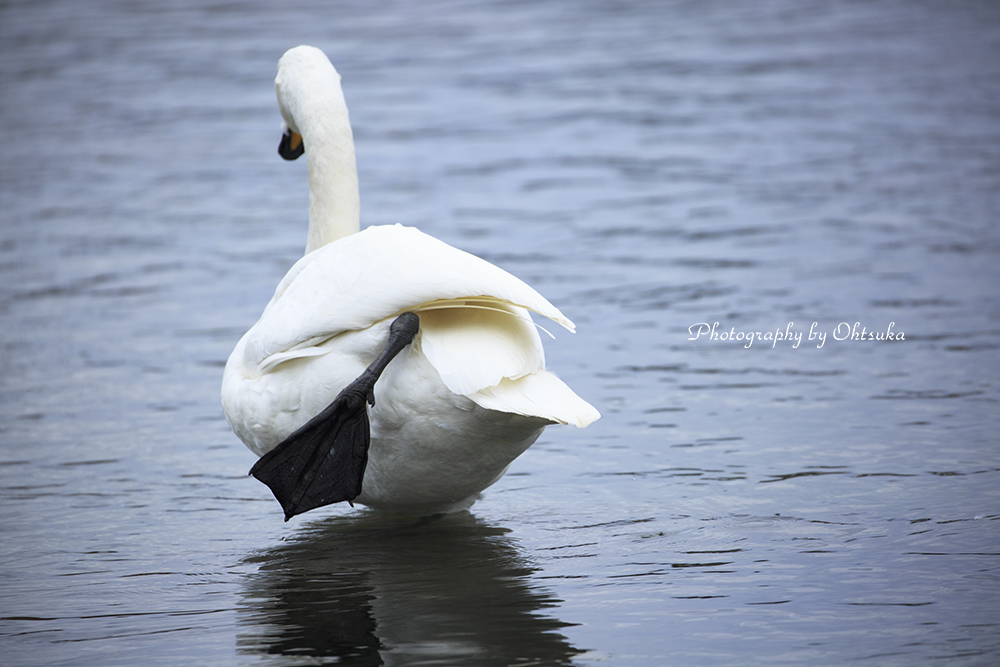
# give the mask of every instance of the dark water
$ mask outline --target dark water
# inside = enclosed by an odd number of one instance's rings
[[[1000,375],[1000,7],[994,2],[692,2],[152,3],[31,0],[0,4],[2,119],[0,226],[0,647],[5,665],[259,664],[264,665],[671,665],[996,664],[1000,659]],[[223,361],[304,246],[307,201],[304,165],[281,162],[272,78],[280,53],[299,42],[323,47],[341,72],[356,134],[365,224],[405,222],[486,258],[527,280],[577,322],[579,332],[548,343],[549,365],[605,414],[589,429],[552,428],[469,513],[418,521],[336,506],[286,523],[266,488],[244,475],[254,460],[223,421],[218,396]],[[904,334],[903,340],[834,340],[857,321],[859,330]],[[716,323],[716,339],[689,340],[689,326]]]

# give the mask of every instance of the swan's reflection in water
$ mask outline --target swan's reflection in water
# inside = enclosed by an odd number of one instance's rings
[[[275,664],[405,665],[499,665],[522,664],[567,665],[577,652],[557,630],[567,625],[540,612],[558,602],[543,590],[533,587],[528,577],[533,570],[500,528],[485,525],[468,512],[424,519],[404,518],[375,514],[331,518],[308,525],[287,544],[246,559],[260,567],[248,576],[240,608],[241,631],[238,642],[240,652],[276,656]]]

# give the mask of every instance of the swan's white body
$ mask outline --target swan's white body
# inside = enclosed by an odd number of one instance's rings
[[[221,396],[226,417],[238,436],[259,456],[269,451],[323,409],[372,362],[386,344],[390,322],[404,311],[420,315],[419,335],[389,365],[375,386],[375,405],[370,409],[371,443],[359,504],[399,511],[440,511],[469,506],[482,490],[502,476],[510,462],[531,445],[548,423],[585,425],[600,417],[596,410],[545,369],[542,343],[527,311],[536,312],[572,330],[574,325],[532,288],[501,269],[411,228],[395,225],[359,229],[356,174],[350,125],[337,74],[322,52],[310,47],[295,47],[281,58],[276,85],[281,111],[290,130],[303,136],[310,173],[310,228],[306,253],[285,276],[258,322],[241,338],[226,365]]]

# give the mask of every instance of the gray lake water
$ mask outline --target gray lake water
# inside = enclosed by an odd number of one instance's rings
[[[0,648],[4,665],[996,665],[1000,659],[1000,4],[989,2],[763,0],[756,2],[112,2],[14,0],[0,5],[3,158],[0,162]],[[418,520],[336,505],[286,522],[267,488],[245,475],[254,460],[222,418],[218,395],[224,360],[304,247],[307,212],[306,165],[280,161],[273,77],[278,56],[300,42],[322,47],[341,72],[356,134],[364,224],[408,223],[510,270],[537,288],[579,325],[547,343],[549,366],[604,413],[589,429],[551,428],[468,513]],[[866,340],[890,330],[898,340]]]

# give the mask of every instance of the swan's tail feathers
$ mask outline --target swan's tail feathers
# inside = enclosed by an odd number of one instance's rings
[[[550,372],[542,370],[516,379],[504,378],[501,382],[469,396],[471,400],[482,407],[493,410],[546,419],[555,423],[568,424],[583,428],[599,418],[600,414],[595,408],[575,394],[564,382]]]

